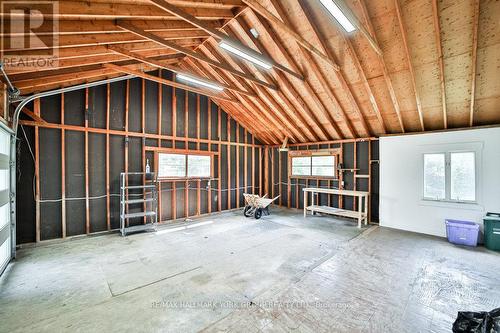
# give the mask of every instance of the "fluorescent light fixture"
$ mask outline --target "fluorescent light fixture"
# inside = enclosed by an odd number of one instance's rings
[[[220,47],[225,50],[232,53],[253,63],[268,70],[274,67],[270,63],[263,59],[263,56],[256,52],[250,49],[243,51],[234,46],[229,42],[224,40],[219,43]]]
[[[345,31],[349,33],[355,30],[356,30],[356,28],[349,20],[333,0],[320,0],[320,1],[325,8],[330,12],[337,21],[345,30]]]
[[[178,73],[176,77],[180,80],[186,81],[192,83],[209,88],[214,90],[221,91],[224,89],[224,88],[214,83],[201,79],[193,77],[188,75]]]

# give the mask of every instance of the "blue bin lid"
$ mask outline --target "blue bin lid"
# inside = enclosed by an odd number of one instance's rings
[[[479,225],[477,223],[470,221],[455,220],[451,219],[446,219],[445,222],[447,226],[452,226],[459,227],[467,229],[479,229]]]

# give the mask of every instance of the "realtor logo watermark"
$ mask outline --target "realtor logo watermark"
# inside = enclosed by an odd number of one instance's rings
[[[59,12],[59,5],[58,1],[5,1],[1,1],[1,11],[2,15],[1,24],[1,59],[4,65],[7,69],[36,68],[54,68],[58,66],[59,26],[57,15]]]

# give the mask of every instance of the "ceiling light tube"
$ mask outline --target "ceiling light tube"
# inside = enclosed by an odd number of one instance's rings
[[[356,30],[356,28],[342,11],[336,3],[332,0],[320,0],[320,1],[325,8],[331,13],[336,20],[345,30],[345,31],[349,33],[355,30]]]
[[[224,88],[214,83],[208,81],[183,74],[177,74],[177,79],[184,81],[186,81],[192,83],[209,88],[214,90],[221,91],[224,89]]]
[[[230,42],[226,40],[224,40],[219,43],[219,45],[221,48],[238,56],[255,64],[268,70],[273,67],[268,61],[264,60],[262,55],[250,49],[243,51],[236,47]]]

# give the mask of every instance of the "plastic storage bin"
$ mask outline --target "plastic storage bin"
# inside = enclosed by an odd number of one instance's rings
[[[473,246],[477,246],[478,237],[479,233],[479,225],[473,222],[448,219],[445,220],[446,225],[446,229],[448,241],[452,243],[460,245]]]
[[[484,239],[485,247],[491,250],[500,251],[500,213],[487,213],[483,220],[484,222]]]

